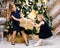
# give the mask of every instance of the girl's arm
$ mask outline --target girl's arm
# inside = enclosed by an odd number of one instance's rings
[[[12,14],[12,18],[15,20],[20,22],[22,19],[19,19],[15,18]]]
[[[36,23],[35,22],[33,26],[36,27],[41,27],[39,26],[44,25],[44,21],[42,21],[38,24]]]

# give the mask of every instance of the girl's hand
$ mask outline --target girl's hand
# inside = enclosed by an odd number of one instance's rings
[[[35,28],[36,24],[33,20],[31,23]]]
[[[37,25],[37,23],[34,23],[33,26],[36,27]]]
[[[24,18],[22,18],[17,21],[21,22],[24,21]]]
[[[22,21],[22,18],[17,20],[20,22]]]

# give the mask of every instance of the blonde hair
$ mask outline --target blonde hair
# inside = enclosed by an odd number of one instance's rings
[[[44,14],[38,14],[39,17],[43,19],[41,20],[45,20],[44,16],[42,15]]]
[[[10,16],[14,3],[15,2],[10,2],[9,5],[9,10],[10,14],[9,14]],[[11,18],[11,16],[8,17]]]
[[[13,7],[14,3],[15,2],[10,2],[9,5],[9,10],[11,11]]]

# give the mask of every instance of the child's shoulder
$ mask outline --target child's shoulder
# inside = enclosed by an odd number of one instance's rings
[[[42,20],[41,23],[44,23],[46,21]]]
[[[40,24],[44,24],[46,22],[42,21],[41,20]]]

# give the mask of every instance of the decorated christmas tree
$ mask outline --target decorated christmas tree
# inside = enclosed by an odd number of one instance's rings
[[[47,9],[46,2],[44,0],[14,0],[14,3],[15,3],[16,7],[20,8],[21,11],[22,11],[25,16],[24,17],[26,17],[26,18],[34,20],[36,23],[39,23],[39,22],[36,17],[37,17],[37,14],[43,14],[44,15],[46,21],[47,21],[50,27],[51,27],[52,24],[52,18],[51,17],[49,17],[49,15],[48,15],[48,9]],[[37,34],[37,31],[35,27],[31,30],[30,29],[25,30],[27,31],[27,34]],[[11,25],[10,25],[11,26]],[[11,27],[10,27],[11,28]]]

